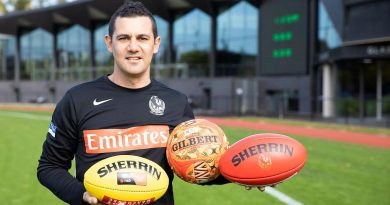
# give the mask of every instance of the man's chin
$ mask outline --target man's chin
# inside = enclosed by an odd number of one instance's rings
[[[132,69],[130,70],[126,70],[126,73],[125,74],[130,77],[135,78],[141,77],[146,74],[146,69]]]

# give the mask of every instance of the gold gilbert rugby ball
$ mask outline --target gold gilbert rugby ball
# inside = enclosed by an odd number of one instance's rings
[[[141,157],[129,155],[119,155],[113,157],[107,158],[98,162],[88,169],[84,176],[84,186],[88,192],[99,200],[107,204],[132,204],[135,202],[142,204],[148,204],[153,202],[160,198],[166,191],[169,184],[169,180],[167,174],[159,165],[152,161]]]

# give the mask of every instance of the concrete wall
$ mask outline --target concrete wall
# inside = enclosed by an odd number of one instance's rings
[[[308,114],[310,111],[310,94],[309,81],[308,77],[269,77],[265,78],[247,78],[243,79],[239,78],[215,78],[183,79],[161,80],[165,84],[172,88],[180,91],[188,96],[196,112],[207,114],[225,115],[228,114],[275,114],[280,113],[280,109],[287,109],[284,107],[280,108],[279,99],[269,94],[275,91],[282,93],[296,91],[298,96],[299,110],[296,114]],[[57,103],[69,88],[70,88],[82,82],[68,82],[62,81],[46,82],[23,81],[17,84],[10,82],[0,82],[0,102],[31,102],[36,102],[43,98],[49,103]],[[15,91],[19,89],[19,97]]]
[[[16,102],[17,100],[14,91],[13,87],[13,83],[9,81],[0,81],[0,102]]]
[[[203,104],[206,99],[204,89],[210,89],[211,95],[211,107],[208,109],[219,114],[245,114],[249,113],[268,114],[276,114],[281,111],[278,104],[278,100],[267,94],[271,91],[290,92],[296,92],[298,100],[298,110],[296,114],[302,114],[309,115],[311,110],[310,83],[309,77],[296,76],[292,77],[273,77],[248,79],[230,78],[213,78],[215,79],[206,78],[181,80],[171,80],[163,82],[169,86],[186,94],[195,101],[199,100],[203,101],[200,106],[203,110],[208,108]],[[288,112],[284,106],[284,113]],[[288,99],[282,99],[285,101]]]
[[[49,103],[56,103],[60,100],[67,90],[82,82],[71,82],[57,81],[53,82],[45,81],[21,81],[17,83],[9,81],[0,81],[0,102],[13,102],[30,103],[28,102],[34,103],[38,100],[43,99]]]
[[[261,77],[258,79],[261,86],[262,91],[258,91],[263,95],[265,91],[266,92],[263,100],[266,101],[265,104],[269,103],[276,103],[274,99],[269,95],[267,95],[267,91],[276,91],[291,92],[298,91],[298,108],[300,114],[310,114],[311,110],[311,98],[310,94],[311,90],[310,85],[310,81],[309,77],[304,76],[300,76],[282,77],[274,76],[276,77]],[[270,105],[263,108],[265,112],[273,105]]]
[[[218,78],[213,79],[207,78],[201,78],[197,79],[186,79],[168,80],[162,81],[170,87],[179,91],[187,95],[192,102],[196,109],[208,110],[208,112],[213,112],[209,114],[222,114],[230,112],[232,110],[233,102],[231,101],[232,95],[233,79],[229,78],[218,79]]]

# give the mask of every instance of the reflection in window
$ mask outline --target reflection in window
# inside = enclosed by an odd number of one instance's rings
[[[189,76],[206,76],[208,72],[208,53],[210,48],[211,18],[207,14],[202,11],[198,9],[194,9],[174,22],[174,44],[176,55],[176,61],[178,62],[187,64],[189,67]]]
[[[113,57],[112,55],[107,49],[104,38],[105,38],[105,35],[108,35],[108,24],[103,24],[105,25],[98,26],[94,32],[95,58],[96,67],[97,71],[97,76],[105,75],[111,73],[113,68]]]
[[[46,31],[42,29],[36,29],[22,35],[20,39],[20,47],[21,69],[21,79],[40,80],[50,80],[50,72],[52,65],[52,56],[53,50],[52,39],[52,35]]]
[[[97,66],[108,66],[112,65],[112,60],[110,63],[111,54],[107,49],[104,38],[105,38],[105,35],[108,35],[108,24],[104,24],[106,25],[99,26],[95,31],[94,34],[95,54],[95,61]]]
[[[320,50],[321,51],[323,51],[335,48],[340,46],[341,44],[341,40],[340,35],[337,31],[329,15],[323,2],[321,1],[320,0],[319,7],[319,15],[318,22],[319,20],[318,27],[319,25],[318,37],[320,45],[319,44]]]
[[[59,32],[58,34],[57,49],[59,62],[59,66],[60,70],[57,77],[60,79],[78,80],[89,79],[91,78],[90,65],[90,57],[89,53],[90,39],[88,30],[78,25],[76,25]]]
[[[0,80],[5,79],[6,73],[6,52],[5,54],[6,50],[5,48],[6,46],[6,40],[1,38],[2,37],[0,33]]]
[[[6,41],[6,49],[5,54],[6,52],[6,79],[10,80],[15,78],[15,56],[16,50],[15,52],[16,42],[16,38],[12,36]]]
[[[217,75],[224,76],[230,76],[234,75],[243,76],[249,76],[254,75],[255,69],[255,64],[257,52],[258,20],[258,10],[251,4],[245,1],[241,1],[221,14],[220,13],[217,19],[218,29],[217,27],[218,40],[217,47],[218,51],[217,62],[218,62],[217,69]]]
[[[158,35],[160,36],[161,40],[161,41],[158,53],[154,55],[154,62],[159,63],[164,63],[168,62],[166,55],[167,52],[166,52],[168,45],[168,22],[158,16],[154,16],[157,25]]]
[[[0,79],[5,80],[13,80],[14,78],[14,74],[15,68],[14,70],[15,54],[15,43],[16,45],[15,37],[13,36],[1,35],[0,33],[1,53],[1,57],[0,61],[1,73]]]

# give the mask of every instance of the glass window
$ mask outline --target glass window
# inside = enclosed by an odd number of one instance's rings
[[[6,80],[7,78],[7,46],[9,39],[10,38],[4,35],[0,34],[0,80]],[[12,71],[13,73],[13,70]]]
[[[5,43],[5,56],[6,60],[5,65],[6,69],[5,74],[5,79],[9,80],[13,80],[14,78],[15,66],[15,51],[16,41],[15,37],[12,36],[6,40]]]
[[[210,47],[211,23],[211,17],[199,9],[195,9],[190,12],[176,20],[174,23],[174,51],[176,54],[176,61],[188,65],[189,76],[206,76],[208,72],[209,62],[208,55]]]
[[[6,69],[5,64],[6,60],[5,55],[5,40],[2,40],[0,37],[0,80],[4,79],[6,77],[4,77],[6,73]]]
[[[255,74],[255,65],[257,52],[258,38],[258,9],[246,1],[241,1],[219,15],[217,19],[217,40],[218,38],[217,47],[218,51],[217,60],[218,63],[217,68],[217,75],[224,76],[230,76],[234,75],[243,76],[251,76]]]
[[[108,28],[109,24],[108,23],[97,27],[95,31],[94,32],[95,58],[95,62],[97,67],[97,76],[105,75],[112,72],[113,68],[113,57],[112,55],[107,49],[104,38],[105,38],[105,35],[108,35]]]
[[[97,28],[94,32],[95,56],[96,63],[99,67],[100,65],[104,66],[113,65],[111,64],[110,63],[111,54],[107,49],[107,48],[105,44],[105,35],[108,35],[108,23]]]
[[[73,80],[80,80],[91,79],[90,57],[89,53],[90,41],[89,31],[81,26],[79,25],[75,25],[69,28],[66,28],[58,33],[57,48],[59,63],[58,79]]]
[[[319,44],[320,51],[324,51],[338,47],[341,45],[341,40],[340,35],[337,31],[335,27],[323,2],[321,0],[319,3],[319,13],[318,24],[319,28],[318,35]]]
[[[52,66],[53,42],[53,38],[51,34],[44,30],[39,28],[21,35],[20,41],[20,45],[21,75],[21,79],[40,80],[49,80]]]
[[[166,56],[166,52],[168,45],[168,22],[158,16],[154,16],[154,17],[156,21],[158,33],[161,39],[161,41],[158,53],[154,55],[154,62],[157,63],[164,63],[168,62],[168,60]]]
[[[368,117],[376,117],[377,101],[377,85],[378,72],[381,72],[381,87],[382,103],[381,107],[383,116],[390,114],[390,61],[374,59],[369,63],[364,63],[360,60],[352,60],[339,62],[337,73],[337,97],[336,102],[338,115],[345,117],[357,117],[361,116]],[[364,100],[360,98],[364,96]],[[363,106],[360,108],[361,102]]]

